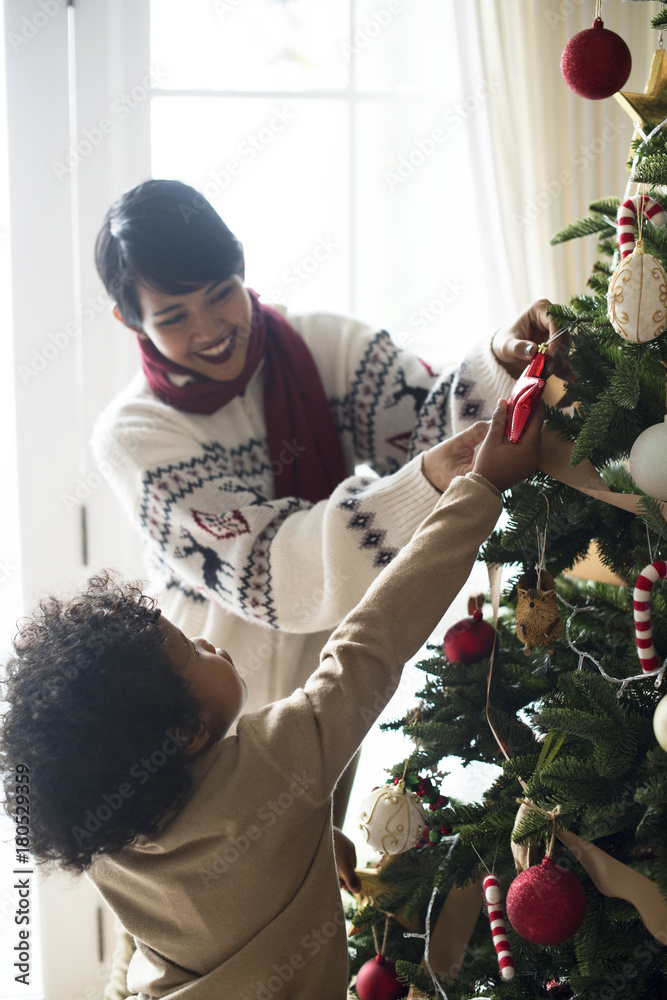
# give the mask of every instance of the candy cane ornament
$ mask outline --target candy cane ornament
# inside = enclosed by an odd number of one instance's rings
[[[636,638],[639,657],[642,668],[645,673],[651,672],[658,669],[658,662],[652,636],[650,595],[652,588],[657,581],[667,576],[667,562],[661,561],[655,561],[644,568],[636,581],[633,596],[633,602]]]
[[[506,980],[514,979],[515,969],[509,941],[507,937],[500,885],[495,874],[490,874],[483,879],[483,887],[488,909],[489,920],[502,978]]]
[[[647,196],[635,196],[625,200],[618,209],[617,218],[618,243],[621,250],[621,259],[625,259],[635,250],[635,237],[634,233],[639,205],[641,204],[644,216],[652,222],[654,226],[663,227],[666,223],[667,219],[663,210],[659,203]]]

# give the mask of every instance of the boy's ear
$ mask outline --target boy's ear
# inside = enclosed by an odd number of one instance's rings
[[[113,314],[116,319],[128,328],[132,330],[136,333],[141,337],[147,339],[147,336],[140,327],[135,326],[126,322],[119,309],[116,305],[113,309]]]
[[[183,748],[183,753],[189,757],[194,757],[203,750],[210,740],[208,730],[204,724],[201,724],[198,730],[189,737]]]

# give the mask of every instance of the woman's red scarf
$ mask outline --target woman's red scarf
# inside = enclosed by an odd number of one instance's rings
[[[292,496],[315,503],[330,496],[333,490],[347,475],[342,449],[318,370],[307,346],[297,332],[274,309],[259,303],[257,293],[250,291],[252,306],[251,332],[244,368],[238,377],[230,381],[220,382],[200,375],[165,358],[148,338],[138,337],[144,374],[152,391],[167,404],[186,412],[212,414],[242,393],[263,357],[265,422],[276,497]],[[174,385],[169,374],[187,375],[194,380],[182,385]]]

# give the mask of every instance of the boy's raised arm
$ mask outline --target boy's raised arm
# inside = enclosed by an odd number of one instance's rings
[[[489,431],[481,447],[472,473],[455,480],[406,546],[371,586],[362,600],[334,632],[322,653],[319,668],[305,684],[305,691],[312,704],[318,724],[326,789],[332,787],[368,730],[396,690],[404,664],[417,653],[467,579],[481,544],[492,530],[501,510],[500,492],[534,472],[538,463],[542,415],[536,415],[520,443],[512,445],[504,436],[506,402],[501,400],[494,414]]]

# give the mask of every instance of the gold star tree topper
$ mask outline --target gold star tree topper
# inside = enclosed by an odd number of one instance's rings
[[[628,114],[633,122],[639,122],[645,132],[667,118],[667,52],[663,49],[658,49],[654,54],[647,84],[644,93],[636,93],[620,91],[613,96]]]

